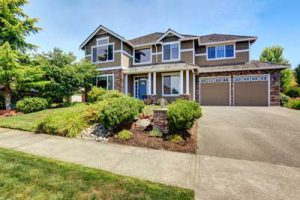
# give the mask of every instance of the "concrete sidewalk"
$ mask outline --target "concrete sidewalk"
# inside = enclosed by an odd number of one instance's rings
[[[187,188],[194,189],[195,181],[195,171],[196,155],[159,150],[155,150],[143,148],[122,145],[106,144],[80,140],[40,134],[35,134],[22,131],[0,128],[0,147],[12,149],[32,154],[69,162],[80,164],[90,167],[97,168],[123,175],[130,176],[161,183]]]

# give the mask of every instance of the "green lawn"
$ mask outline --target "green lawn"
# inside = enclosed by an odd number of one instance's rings
[[[0,148],[0,199],[88,199],[150,199],[161,200],[166,199],[177,200],[194,199],[194,193],[192,190],[169,186],[150,182],[128,177],[113,174],[109,172],[53,160],[5,149]]]

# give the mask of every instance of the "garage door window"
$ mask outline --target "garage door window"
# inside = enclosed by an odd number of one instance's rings
[[[163,95],[166,96],[174,96],[179,95],[180,81],[180,79],[179,74],[170,74],[168,75],[163,75],[162,79],[163,85]]]

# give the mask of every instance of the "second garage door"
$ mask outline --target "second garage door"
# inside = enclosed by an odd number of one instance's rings
[[[200,104],[203,105],[210,105],[225,106],[229,106],[230,104],[230,77],[204,77],[199,79],[200,81]]]
[[[269,76],[267,75],[255,75],[251,76],[238,76],[233,78],[234,92],[233,90],[234,96],[234,105],[237,106],[268,106],[269,104]]]

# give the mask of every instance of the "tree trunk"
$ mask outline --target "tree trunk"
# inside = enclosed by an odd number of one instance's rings
[[[11,95],[11,91],[9,87],[10,86],[6,87],[5,86],[4,92],[5,102],[5,106],[6,110],[10,110],[12,109],[11,102],[11,97],[12,99]]]

